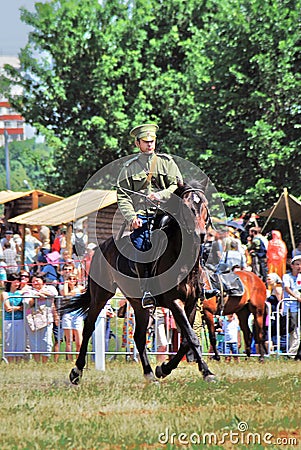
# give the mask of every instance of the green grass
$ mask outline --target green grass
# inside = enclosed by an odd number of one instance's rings
[[[68,375],[72,365],[64,361],[42,365],[32,361],[18,365],[1,363],[1,403],[0,450],[10,449],[115,449],[208,448],[212,449],[277,448],[301,448],[300,422],[301,364],[290,360],[270,360],[262,364],[254,359],[248,362],[241,360],[239,364],[209,361],[209,367],[216,373],[218,381],[210,384],[203,382],[196,365],[182,362],[178,369],[158,384],[145,384],[140,364],[115,361],[107,363],[105,372],[96,371],[92,365],[86,370],[80,386],[70,386]],[[249,431],[239,434],[239,439],[247,438],[247,433],[259,433],[261,442],[265,433],[272,433],[272,440],[294,438],[300,442],[296,445],[268,445],[258,444],[246,445],[241,442],[236,445],[227,438],[224,444],[217,443],[207,446],[200,444],[185,444],[185,437],[181,438],[179,433],[185,433],[188,439],[208,433],[215,433],[218,442],[224,433],[236,432],[239,422],[246,422]],[[175,434],[173,443],[171,438],[164,444],[159,443],[160,432],[162,442],[167,441],[166,432]]]

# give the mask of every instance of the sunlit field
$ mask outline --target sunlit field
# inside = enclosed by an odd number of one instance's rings
[[[209,367],[217,376],[217,382],[208,384],[203,381],[195,364],[182,363],[169,377],[158,383],[145,384],[140,364],[122,361],[107,361],[105,372],[97,371],[90,363],[79,386],[72,386],[67,379],[72,364],[62,361],[57,364],[52,362],[46,365],[37,364],[32,361],[18,365],[1,363],[1,449],[114,449],[209,448],[213,449],[248,448],[256,449],[269,448],[301,448],[300,426],[301,422],[300,400],[301,394],[301,364],[292,360],[268,360],[262,365],[255,358],[247,362],[242,358],[238,364],[208,361]]]

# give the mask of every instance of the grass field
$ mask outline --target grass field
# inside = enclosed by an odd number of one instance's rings
[[[1,409],[0,450],[10,449],[152,449],[195,448],[226,449],[301,448],[300,426],[301,422],[300,398],[301,394],[301,364],[291,360],[270,360],[260,365],[256,358],[249,361],[240,360],[239,364],[209,362],[210,369],[214,371],[218,379],[217,383],[205,383],[200,376],[196,365],[182,362],[177,370],[158,384],[145,384],[140,365],[132,362],[109,361],[104,372],[96,371],[92,365],[86,370],[80,386],[70,386],[68,376],[72,364],[63,361],[56,364],[38,365],[31,361],[17,365],[1,363]]]

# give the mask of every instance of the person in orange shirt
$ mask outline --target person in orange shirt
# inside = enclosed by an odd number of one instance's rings
[[[274,273],[278,274],[281,279],[286,272],[287,248],[285,243],[282,238],[281,232],[278,230],[272,230],[271,235],[272,233],[272,239],[268,243],[267,253],[267,257],[268,273]]]

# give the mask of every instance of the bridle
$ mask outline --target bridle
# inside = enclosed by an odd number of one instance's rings
[[[212,221],[210,212],[206,198],[203,190],[199,188],[194,188],[190,186],[186,187],[188,188],[184,188],[184,190],[181,194],[180,196],[184,201],[184,196],[188,193],[192,193],[198,196],[199,200],[200,203],[201,201],[201,207],[205,209],[206,211],[205,227],[206,231],[211,225],[212,227]],[[195,213],[191,208],[192,214],[197,215]]]

